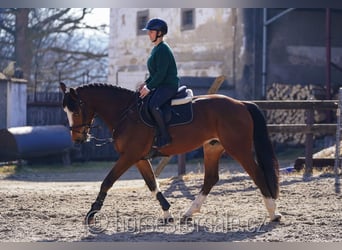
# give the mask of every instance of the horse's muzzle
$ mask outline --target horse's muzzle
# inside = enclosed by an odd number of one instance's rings
[[[89,141],[90,141],[90,136],[86,133],[75,133],[77,134],[72,134],[72,141],[77,144],[81,144],[86,142]]]

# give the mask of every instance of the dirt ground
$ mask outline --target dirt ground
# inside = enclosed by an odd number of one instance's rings
[[[102,210],[98,215],[95,227],[89,228],[83,224],[84,217],[97,195],[101,182],[106,173],[89,171],[81,173],[28,174],[2,175],[0,179],[0,242],[30,242],[75,241],[95,242],[104,241],[215,241],[221,242],[244,241],[278,241],[325,242],[342,241],[342,194],[335,192],[334,177],[331,173],[315,172],[311,180],[303,181],[301,173],[282,174],[280,197],[278,201],[279,211],[284,215],[280,223],[269,223],[266,210],[259,192],[251,180],[244,172],[221,169],[220,181],[213,189],[203,206],[200,214],[196,214],[191,223],[184,225],[178,221],[198,193],[202,184],[203,175],[196,170],[180,178],[163,177],[159,180],[161,189],[171,205],[171,209],[175,222],[164,226],[158,220],[161,214],[158,202],[154,199],[134,168],[114,185],[107,197]],[[167,166],[167,168],[177,169],[177,166]]]

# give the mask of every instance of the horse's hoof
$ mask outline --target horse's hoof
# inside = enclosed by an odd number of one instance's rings
[[[92,225],[95,223],[94,217],[92,217],[86,216],[84,219],[84,225],[89,225],[87,226]]]
[[[85,225],[89,231],[89,232],[99,234],[97,233],[101,233],[107,229],[109,223],[108,218],[105,214],[101,213],[98,212],[100,211],[95,211],[88,213],[84,221]]]
[[[87,218],[85,218],[83,222],[83,223],[85,226],[89,225],[94,224],[94,221]]]
[[[158,223],[164,225],[169,224],[174,222],[174,218],[173,217],[169,217],[167,218],[160,218],[158,221],[160,222]]]
[[[88,226],[95,224],[95,216],[98,211],[89,211],[85,217],[84,220],[84,224]]]
[[[273,218],[272,217],[271,222],[280,222],[280,221],[282,217],[283,216],[279,213],[275,214]]]
[[[184,216],[183,216],[180,221],[181,224],[187,224],[191,222],[192,222],[192,217]]]

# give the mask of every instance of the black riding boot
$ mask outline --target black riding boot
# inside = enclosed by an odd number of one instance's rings
[[[160,148],[169,145],[171,142],[171,138],[169,134],[163,118],[163,114],[161,110],[158,108],[154,108],[156,109],[152,109],[151,112],[159,129],[160,134],[158,136],[157,134],[157,139],[154,145],[154,147]]]

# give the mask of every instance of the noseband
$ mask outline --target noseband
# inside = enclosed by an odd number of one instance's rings
[[[88,124],[84,123],[76,126],[69,126],[69,130],[76,133],[86,134],[86,132],[85,131],[81,132],[80,132],[76,130],[75,129],[79,128],[84,127],[88,129],[90,129],[94,127],[95,126],[90,125],[92,124],[86,123]]]
[[[69,126],[69,130],[75,133],[84,134],[82,135],[87,135],[86,129],[91,129],[93,126],[92,127],[91,122],[88,123],[83,123],[79,125],[73,126]],[[78,98],[78,106],[80,107],[82,115],[82,122],[86,120],[85,108],[85,104],[82,100]],[[75,130],[79,128],[86,128],[81,132],[77,130]]]

